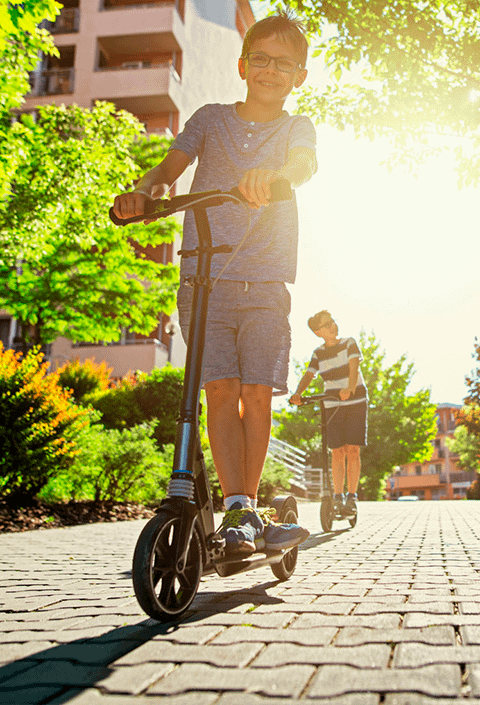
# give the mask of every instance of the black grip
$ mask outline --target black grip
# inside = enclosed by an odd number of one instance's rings
[[[124,226],[132,223],[141,222],[145,220],[145,216],[152,213],[155,209],[156,201],[146,195],[145,210],[144,214],[130,218],[126,219],[122,218],[118,218],[115,214],[112,206],[109,210],[109,216],[111,220],[115,225],[120,226]]]
[[[289,182],[285,178],[280,178],[270,184],[271,199],[270,200],[271,203],[283,201],[291,200],[293,193]],[[242,200],[242,202],[248,203],[237,187],[235,187],[230,190],[231,194]]]

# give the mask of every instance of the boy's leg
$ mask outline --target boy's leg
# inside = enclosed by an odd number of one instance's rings
[[[347,487],[348,493],[353,494],[357,492],[361,469],[360,448],[359,446],[349,445],[346,446],[347,464]]]
[[[271,418],[272,388],[268,386],[259,384],[243,384],[241,388],[240,407],[240,417],[242,421],[245,437],[245,470],[244,474],[246,494],[255,500],[268,449],[271,430]]]
[[[271,426],[271,408],[272,388],[265,385],[241,385],[238,378],[211,381],[205,385],[207,400],[207,420],[209,439],[215,465],[224,496],[237,495],[247,495],[252,498],[256,497],[258,487],[268,448]]]
[[[215,466],[225,498],[232,495],[246,495],[245,466],[245,433],[243,423],[239,411],[239,405],[241,385],[239,377],[212,381],[205,384],[205,388],[207,400],[207,426],[210,445]]]
[[[345,462],[347,445],[341,447],[332,449],[332,476],[334,489],[334,493],[337,495],[343,494],[345,479],[345,473],[346,471]]]

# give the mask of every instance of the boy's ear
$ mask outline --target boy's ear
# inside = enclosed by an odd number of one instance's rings
[[[238,61],[238,69],[240,77],[242,80],[246,80],[246,72],[245,61],[243,57],[240,57]]]
[[[299,88],[304,82],[307,76],[308,71],[305,69],[299,69],[297,72],[294,83],[295,87],[295,88]]]

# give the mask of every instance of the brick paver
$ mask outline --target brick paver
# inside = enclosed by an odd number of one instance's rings
[[[480,705],[480,527],[477,502],[361,503],[357,527],[349,530],[347,522],[336,522],[332,533],[324,534],[320,528],[318,503],[300,504],[301,521],[312,533],[300,550],[297,570],[289,581],[279,583],[268,567],[222,580],[217,576],[205,577],[191,609],[180,623],[161,625],[144,616],[133,595],[130,571],[134,546],[144,521],[101,524],[0,536],[0,606],[2,622],[0,641],[0,702],[4,705],[155,705],[286,705],[309,702],[318,705]]]

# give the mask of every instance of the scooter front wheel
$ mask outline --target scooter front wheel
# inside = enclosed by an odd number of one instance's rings
[[[333,505],[333,501],[331,497],[326,497],[321,501],[320,510],[320,519],[322,528],[326,532],[330,532],[332,528],[333,519],[334,515]]]
[[[135,594],[140,605],[149,616],[161,622],[171,621],[180,617],[188,608],[196,595],[202,573],[202,552],[200,538],[196,527],[194,527],[183,570],[179,572],[175,564],[176,551],[180,530],[180,518],[168,512],[161,511],[148,522],[139,536],[133,558],[132,576]]]

